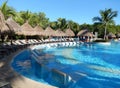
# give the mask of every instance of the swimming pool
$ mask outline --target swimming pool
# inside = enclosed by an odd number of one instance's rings
[[[40,48],[43,46],[37,46],[32,50],[26,50],[21,53],[15,57],[14,61],[12,62],[12,66],[16,71],[25,76],[34,80],[48,84],[50,84],[56,86],[60,88],[119,88],[120,86],[120,42],[112,42],[109,44],[79,44],[72,46],[73,45],[64,47],[67,44],[52,44],[51,46],[45,45],[45,47],[44,48]]]

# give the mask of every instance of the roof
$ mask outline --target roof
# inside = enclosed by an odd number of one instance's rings
[[[81,36],[89,31],[86,29],[83,30],[79,31],[77,35],[77,36]]]
[[[44,36],[53,36],[55,33],[55,31],[49,26],[45,29],[44,34]]]
[[[43,35],[44,31],[43,28],[38,25],[34,28],[34,30],[36,35]]]
[[[6,23],[9,27],[11,31],[12,29],[14,32],[18,32],[22,30],[21,29],[20,25],[15,22],[12,18],[13,17],[9,17],[6,21]]]
[[[17,33],[21,35],[22,34],[27,36],[31,36],[35,35],[35,32],[31,26],[28,22],[28,21],[22,25],[21,28],[21,32]]]
[[[58,29],[55,31],[55,35],[53,36],[66,36],[66,34],[62,31],[60,30],[62,29]]]
[[[4,33],[9,32],[9,29],[5,23],[5,19],[3,14],[0,9],[0,33]]]
[[[69,28],[70,29],[66,29],[65,34],[66,32],[67,36],[75,36],[74,32]]]

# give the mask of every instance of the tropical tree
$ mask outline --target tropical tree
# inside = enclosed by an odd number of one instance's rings
[[[15,9],[7,5],[7,1],[5,2],[1,5],[0,9],[3,14],[5,18],[6,19],[7,19],[11,16],[15,16],[16,14],[16,13]]]
[[[24,24],[24,19],[21,17],[19,11],[18,13],[17,11],[16,16],[14,16],[14,20],[20,25]]]
[[[97,32],[98,33],[98,37],[102,38],[104,35],[104,26],[100,24],[102,23],[94,23],[92,26],[93,33]]]
[[[59,22],[55,21],[52,21],[54,22],[50,22],[50,24],[51,28],[56,30],[57,29],[60,27],[56,24]]]
[[[100,13],[101,17],[97,17],[99,16],[93,18],[93,22],[94,21],[98,23],[102,23],[100,24],[104,25],[104,30],[105,28],[104,33],[104,39],[106,39],[106,34],[108,25],[114,24],[114,22],[113,18],[117,16],[117,11],[112,11],[112,9],[106,9],[104,10],[100,10]]]
[[[72,20],[68,20],[67,23],[67,28],[73,29],[74,22]]]
[[[64,31],[64,30],[67,26],[67,22],[65,18],[58,18],[57,20],[57,24],[58,28],[59,28]]]
[[[30,18],[32,14],[31,15],[31,11],[30,13],[27,9],[27,11],[20,11],[20,16],[23,20],[25,24],[26,21],[29,21]]]
[[[47,18],[45,13],[41,12],[39,12],[38,15],[38,23],[41,27],[46,28],[49,24],[49,18]]]
[[[78,23],[74,22],[72,31],[75,33],[76,36],[77,34],[78,33],[80,29],[80,25]]]
[[[75,34],[75,36],[78,32],[80,28],[80,25],[77,23],[71,20],[68,20],[67,23],[67,28],[70,28]]]
[[[120,34],[120,25],[116,25],[116,32],[119,32]]]
[[[39,20],[38,15],[37,13],[31,13],[31,16],[29,20],[30,25],[33,27],[37,26],[39,24]]]
[[[38,12],[40,13],[31,13],[31,15],[29,21],[30,25],[34,27],[38,25],[44,28],[46,28],[47,27],[49,23],[49,19],[45,17],[47,16],[42,12]]]

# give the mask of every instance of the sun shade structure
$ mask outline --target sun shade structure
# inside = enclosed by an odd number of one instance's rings
[[[10,29],[10,30],[15,32],[17,35],[17,32],[21,32],[21,28],[20,25],[15,22],[12,18],[13,17],[9,17],[6,21],[6,23]]]
[[[116,37],[115,34],[111,33],[110,32],[107,36],[110,38],[115,38]]]
[[[86,29],[79,31],[77,35],[80,39],[81,41],[90,42],[92,41],[94,37],[95,37],[93,33],[90,32]]]
[[[10,31],[6,24],[5,25],[5,21],[3,13],[2,13],[0,9],[0,34],[2,34],[6,33]]]
[[[66,36],[66,34],[62,31],[60,30],[62,29],[58,29],[55,31],[55,35],[53,35],[59,37]]]
[[[66,29],[65,34],[66,32],[66,36],[70,36],[71,37],[75,36],[74,32],[69,28],[70,29]]]
[[[21,28],[21,32],[17,33],[20,35],[30,36],[34,36],[35,35],[35,31],[34,30],[28,22],[28,21],[22,25]]]
[[[93,33],[89,32],[86,33],[82,35],[85,37],[94,37]]]
[[[44,35],[44,31],[43,28],[38,25],[34,28],[35,33],[34,31],[35,35],[39,35],[40,36]]]
[[[82,36],[88,32],[88,30],[86,29],[79,31],[77,35],[78,36]]]
[[[44,36],[54,36],[55,32],[49,25],[45,30],[44,32]]]
[[[120,38],[120,33],[117,33],[116,36],[118,38]]]

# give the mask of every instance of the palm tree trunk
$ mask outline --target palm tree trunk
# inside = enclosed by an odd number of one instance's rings
[[[105,26],[104,36],[104,40],[105,40],[107,36],[106,37],[107,29],[107,23]]]

